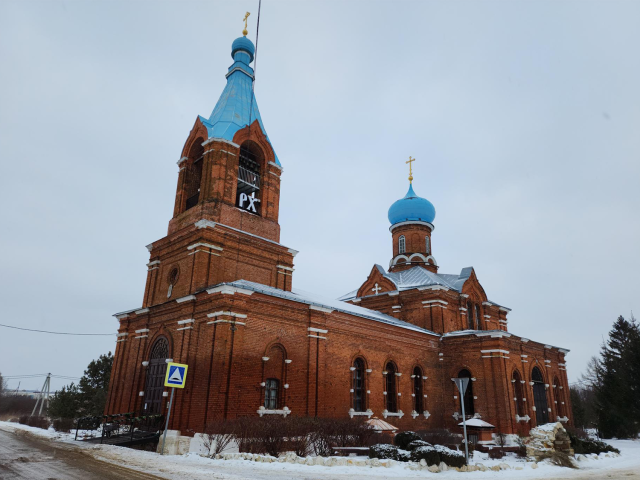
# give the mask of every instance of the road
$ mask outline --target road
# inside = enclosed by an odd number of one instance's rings
[[[0,479],[5,480],[20,479],[41,480],[84,480],[101,479],[110,480],[121,479],[144,480],[160,480],[158,477],[97,460],[73,447],[0,430]]]

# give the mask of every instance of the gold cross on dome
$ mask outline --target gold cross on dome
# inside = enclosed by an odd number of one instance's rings
[[[410,174],[408,180],[409,178],[409,180],[411,184],[413,179],[412,172],[412,162],[416,161],[415,160],[415,158],[413,158],[410,156],[408,161],[404,162],[407,164],[409,164],[410,170]]]
[[[245,37],[248,33],[247,26],[247,20],[250,15],[250,12],[246,12],[245,16],[244,16],[243,20],[245,23],[245,24],[244,28],[242,32]]]

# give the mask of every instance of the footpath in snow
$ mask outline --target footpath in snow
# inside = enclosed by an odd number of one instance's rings
[[[73,440],[75,433],[68,434],[0,421],[0,429],[22,435],[28,435],[59,443],[62,448],[75,448],[98,459],[169,479],[298,479],[302,478],[325,479],[343,479],[363,477],[409,479],[435,476],[444,479],[483,479],[487,478],[513,479],[553,479],[557,478],[580,479],[613,478],[640,479],[640,441],[622,440],[607,441],[620,450],[621,456],[613,456],[609,454],[589,455],[579,461],[579,469],[571,469],[555,466],[545,461],[537,463],[526,461],[510,454],[499,460],[493,460],[481,452],[476,452],[470,463],[474,465],[483,464],[488,471],[460,472],[452,470],[435,473],[419,468],[416,464],[383,460],[370,465],[363,465],[367,457],[335,457],[334,466],[307,465],[314,462],[313,457],[297,460],[304,463],[279,462],[275,459],[265,462],[265,456],[244,455],[257,460],[229,459],[210,459],[193,453],[177,456],[161,456],[155,453],[108,445],[96,445]],[[227,458],[236,457],[240,454],[228,454]],[[491,470],[492,466],[503,469],[498,471]]]

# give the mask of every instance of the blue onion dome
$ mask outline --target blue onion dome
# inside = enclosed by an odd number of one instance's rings
[[[236,39],[232,44],[232,51],[231,55],[235,60],[235,54],[239,51],[243,51],[248,53],[250,57],[249,64],[254,60],[255,47],[253,43],[245,35]]]
[[[411,183],[409,189],[405,197],[394,202],[389,209],[388,214],[388,219],[392,225],[406,221],[420,221],[432,223],[436,214],[433,204],[429,201],[423,198],[417,196],[413,190]]]

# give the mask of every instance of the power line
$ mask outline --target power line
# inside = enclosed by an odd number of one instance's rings
[[[41,330],[24,328],[2,324],[0,324],[0,327],[4,327],[7,328],[33,332],[52,334],[61,335],[88,336],[110,336],[117,335],[114,333],[81,333],[59,332],[47,331]]]

